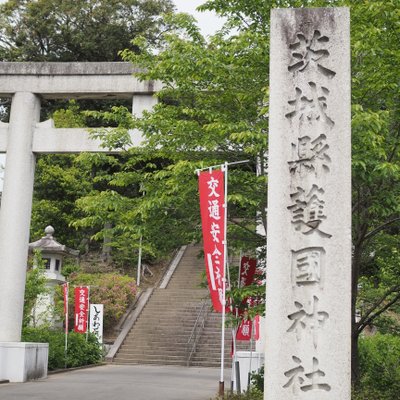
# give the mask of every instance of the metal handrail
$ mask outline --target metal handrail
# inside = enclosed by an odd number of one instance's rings
[[[195,322],[192,331],[186,346],[187,360],[187,366],[189,366],[192,356],[196,349],[197,343],[201,333],[204,328],[207,312],[207,308],[208,302],[205,300],[203,300]]]

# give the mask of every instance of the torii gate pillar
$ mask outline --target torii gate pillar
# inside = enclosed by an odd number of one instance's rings
[[[12,97],[10,120],[9,124],[0,123],[0,152],[7,152],[7,158],[0,212],[0,380],[7,380],[17,382],[46,377],[47,373],[48,345],[41,343],[20,343],[21,335],[28,249],[36,153],[76,153],[84,151],[95,152],[111,152],[102,147],[100,141],[92,140],[84,129],[55,129],[40,123],[40,98],[56,99],[75,98],[109,99],[114,98],[133,99],[134,113],[140,116],[143,110],[151,108],[156,102],[154,95],[158,82],[141,82],[131,74],[136,70],[128,63],[14,63],[0,62],[0,97]],[[140,132],[131,131],[132,146],[140,144],[141,138]]]
[[[1,323],[0,336],[0,342],[19,342],[21,338],[21,324],[22,320],[26,269],[20,267],[26,265],[27,254],[26,250],[29,242],[29,231],[31,215],[35,159],[32,149],[33,128],[39,120],[40,110],[40,99],[32,93],[20,92],[13,96],[10,118],[7,151],[7,172],[4,178],[4,186],[0,212],[0,269],[1,273],[0,288],[0,319]]]

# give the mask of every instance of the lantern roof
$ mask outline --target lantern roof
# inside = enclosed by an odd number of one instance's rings
[[[53,227],[49,225],[45,229],[45,236],[38,240],[29,244],[29,251],[36,249],[42,250],[42,252],[59,254],[64,255],[78,256],[80,251],[71,249],[64,245],[58,242],[54,239],[53,235],[55,231]]]

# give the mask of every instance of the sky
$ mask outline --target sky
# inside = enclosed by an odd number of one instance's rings
[[[207,0],[173,0],[179,12],[185,12],[190,14],[194,16],[197,20],[201,29],[203,35],[207,36],[213,34],[217,30],[222,27],[223,20],[214,13],[208,12],[197,12],[196,8],[204,3]]]
[[[174,0],[176,7],[178,12],[183,12],[188,13],[194,16],[197,20],[202,33],[205,37],[213,34],[217,30],[221,28],[224,21],[214,13],[210,12],[197,12],[196,8],[205,2],[205,0]],[[0,191],[2,191],[2,186],[3,186],[1,165],[5,163],[5,158],[3,154],[0,154]],[[0,4],[6,2],[6,0],[0,0]]]

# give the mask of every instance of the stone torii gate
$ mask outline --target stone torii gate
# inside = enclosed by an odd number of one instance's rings
[[[0,62],[0,97],[12,98],[10,118],[9,123],[0,123],[0,151],[7,155],[0,215],[0,378],[16,382],[47,375],[47,357],[38,353],[48,351],[38,344],[20,343],[21,335],[25,283],[35,164],[35,155],[41,153],[107,152],[108,150],[101,147],[99,140],[91,140],[86,129],[54,129],[50,121],[40,122],[40,113],[41,99],[133,99],[133,114],[140,116],[143,110],[152,108],[156,101],[154,94],[160,88],[158,82],[148,81],[142,82],[133,76],[135,69],[130,63],[22,63]],[[138,145],[141,141],[140,131],[131,131],[132,145]],[[43,359],[41,367],[37,365],[39,359]]]

